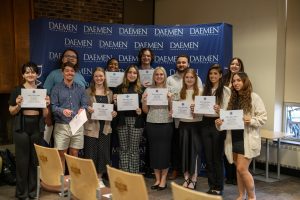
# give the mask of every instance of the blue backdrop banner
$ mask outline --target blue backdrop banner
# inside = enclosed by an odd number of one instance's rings
[[[30,24],[30,51],[31,61],[37,63],[40,68],[39,81],[40,85],[44,82],[48,74],[54,69],[59,68],[58,61],[63,51],[67,48],[72,48],[78,51],[79,55],[79,59],[80,71],[85,78],[87,82],[90,82],[93,69],[98,66],[105,67],[107,60],[113,57],[117,58],[120,63],[120,67],[124,69],[131,64],[138,64],[138,53],[141,48],[147,47],[152,49],[155,55],[155,59],[152,67],[161,66],[165,67],[169,75],[174,74],[176,66],[175,59],[179,54],[187,54],[190,58],[191,67],[197,69],[197,72],[204,83],[209,66],[216,63],[220,64],[223,68],[227,66],[232,56],[232,26],[224,23],[192,25],[165,26],[151,25],[135,25],[105,24],[49,19],[42,18],[40,19],[32,20]],[[118,141],[117,134],[112,134],[112,162],[113,166],[118,167]],[[146,138],[144,135],[141,140],[140,150],[141,172],[145,165]]]
[[[149,47],[155,52],[155,60],[152,67],[161,66],[165,67],[169,75],[175,73],[175,59],[178,54],[186,54],[190,56],[191,66],[197,70],[200,77],[204,82],[208,68],[211,64],[218,63],[223,67],[227,65],[232,56],[232,26],[224,23],[192,25],[162,26],[156,25],[132,25],[110,24],[102,24],[83,22],[60,20],[55,20],[42,18],[33,20],[30,22],[30,49],[31,61],[37,63],[41,69],[39,77],[39,81],[43,83],[50,71],[59,67],[58,60],[62,52],[67,48],[73,48],[79,52],[80,70],[87,82],[90,82],[93,68],[98,66],[105,67],[107,60],[114,57],[119,60],[122,70],[131,64],[138,64],[138,59],[137,55],[139,50],[144,47]]]

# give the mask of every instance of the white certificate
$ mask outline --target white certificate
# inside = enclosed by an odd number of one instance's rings
[[[72,135],[74,135],[87,120],[87,117],[85,109],[84,109],[72,119],[69,124],[71,129]]]
[[[119,111],[136,110],[138,107],[139,109],[138,94],[118,94],[117,97],[117,110]]]
[[[142,84],[147,86],[152,85],[152,79],[154,70],[152,69],[148,69],[150,70],[139,70],[140,78],[140,80]]]
[[[45,89],[23,89],[22,87],[21,91],[21,95],[23,98],[23,100],[21,106],[23,108],[46,108],[46,99],[45,101],[47,90]]]
[[[116,87],[122,83],[124,75],[124,72],[105,72],[106,76],[107,83],[108,87]]]
[[[168,97],[167,99],[168,89],[166,88],[147,88],[147,105],[168,105]]]
[[[243,112],[243,110],[230,110],[226,111],[221,109],[220,112],[220,120],[221,118],[223,122],[221,126],[220,127],[221,130],[233,130],[244,129]]]
[[[91,119],[96,120],[105,120],[112,121],[113,104],[97,103],[93,103],[93,107],[94,111],[91,116]]]
[[[172,104],[172,117],[174,118],[189,119],[193,119],[193,116],[190,109],[191,103],[190,103],[186,101],[173,101]]]
[[[215,114],[215,110],[213,108],[216,103],[216,97],[214,96],[195,96],[195,102],[194,113],[199,114]]]

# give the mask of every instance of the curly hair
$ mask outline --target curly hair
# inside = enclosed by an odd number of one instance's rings
[[[180,92],[180,99],[186,99],[186,94],[187,86],[185,82],[185,75],[186,77],[187,73],[191,73],[195,78],[195,82],[193,86],[193,90],[194,92],[192,96],[193,100],[196,98],[194,97],[200,94],[200,93],[198,85],[198,77],[195,70],[192,68],[188,68],[185,72],[183,76],[182,83],[183,81],[182,86],[182,88]]]
[[[147,48],[144,48],[140,49],[140,50],[138,54],[138,63],[140,67],[142,64],[142,57],[145,51],[149,51],[151,56],[151,60],[150,65],[152,65],[154,61],[155,56],[153,51],[149,48],[145,47]]]
[[[232,77],[232,85],[233,83],[233,79],[236,75],[237,76],[242,80],[243,84],[243,86],[240,91],[238,91],[232,87],[231,90],[231,96],[228,105],[228,110],[241,109],[243,109],[245,115],[251,113],[252,109],[252,101],[251,94],[253,90],[252,89],[252,85],[247,74],[244,72],[237,72],[239,73],[234,73]]]
[[[207,74],[205,88],[204,86],[203,96],[212,96],[212,90],[213,86],[209,78],[210,72],[213,70],[217,70],[220,75],[222,75],[222,69],[220,65],[218,64],[212,64],[209,69]],[[216,90],[215,94],[216,98],[216,102],[219,106],[220,105],[223,103],[223,90],[224,86],[223,82],[222,77],[219,79],[218,88]]]

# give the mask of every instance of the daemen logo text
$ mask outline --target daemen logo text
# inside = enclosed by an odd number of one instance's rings
[[[155,63],[160,64],[175,64],[175,61],[177,56],[155,56]]]
[[[148,32],[147,28],[124,28],[120,27],[119,30],[119,35],[126,36],[126,35],[131,36],[147,36],[147,32]]]
[[[134,47],[135,49],[148,48],[158,50],[163,50],[164,46],[164,43],[162,42],[134,42]]]
[[[196,54],[195,56],[193,55],[191,56],[190,57],[190,62],[195,64],[196,62],[196,64],[207,63],[219,63],[219,55],[206,55],[208,56],[200,55],[197,56]]]
[[[59,22],[55,22],[51,21],[48,24],[49,30],[54,31],[64,32],[68,32],[77,33],[78,28],[76,24],[67,24]]]
[[[54,52],[49,52],[48,56],[49,60],[54,61],[59,60],[61,56],[62,53]]]
[[[162,29],[156,28],[154,30],[154,34],[155,36],[164,37],[172,37],[183,36],[184,30],[181,28],[166,28]]]
[[[114,57],[112,55],[100,54],[102,55],[98,54],[90,54],[84,53],[83,56],[83,60],[86,62],[107,62],[110,58]]]
[[[199,45],[198,42],[170,42],[170,50],[198,50]]]
[[[92,40],[84,39],[77,39],[65,38],[64,42],[65,46],[71,47],[86,48],[92,48],[93,45],[93,41]]]
[[[87,34],[103,35],[112,35],[112,27],[98,26],[90,26],[84,25],[84,33]]]
[[[89,67],[85,67],[81,66],[80,69],[81,74],[87,76],[91,76],[93,71],[93,68]]]
[[[119,62],[122,63],[134,63],[138,62],[138,58],[137,56],[129,55],[119,55],[118,58]]]
[[[204,27],[194,28],[190,28],[189,32],[191,36],[201,36],[214,35],[218,35],[220,30],[219,31],[219,27],[212,26],[210,27]]]
[[[127,49],[128,47],[128,43],[127,41],[123,42],[125,41],[111,41],[103,40],[99,40],[99,48],[106,49]]]

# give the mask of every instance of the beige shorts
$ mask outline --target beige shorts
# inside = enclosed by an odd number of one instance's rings
[[[73,136],[71,130],[71,129],[69,124],[65,124],[55,123],[54,130],[54,146],[59,150],[65,150],[69,148],[70,147],[76,149],[81,149],[83,148],[84,140],[83,131],[83,127],[81,127]]]

